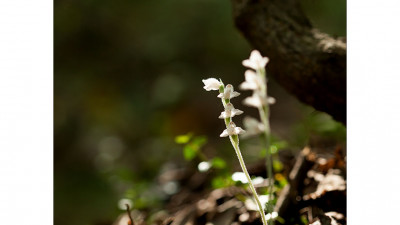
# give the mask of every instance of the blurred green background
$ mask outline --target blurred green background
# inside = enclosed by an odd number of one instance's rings
[[[56,225],[73,224],[78,225],[101,224],[111,224],[120,212],[117,206],[118,200],[128,194],[138,199],[144,207],[154,201],[154,179],[167,162],[183,165],[182,147],[174,143],[174,136],[191,132],[208,137],[208,154],[216,155],[230,162],[235,159],[227,141],[218,137],[224,128],[223,122],[217,119],[222,107],[215,93],[204,91],[201,79],[212,77],[222,78],[225,83],[232,83],[236,88],[243,80],[244,68],[240,62],[248,57],[252,48],[234,27],[230,1],[194,0],[145,1],[123,0],[55,0],[54,5],[54,64],[55,68],[54,99],[54,217]],[[292,149],[299,149],[308,144],[311,136],[329,137],[339,142],[345,142],[345,128],[331,119],[328,115],[317,112],[310,107],[303,105],[270,80],[268,92],[278,100],[272,107],[271,122],[274,136],[287,142]],[[342,36],[346,35],[346,0],[303,0],[302,4],[314,26],[330,34]],[[241,100],[251,93],[242,92],[241,96],[233,101],[236,107],[251,115],[257,116],[257,111],[241,105]],[[251,154],[244,152],[246,162],[252,163]],[[235,119],[240,127],[242,118]]]

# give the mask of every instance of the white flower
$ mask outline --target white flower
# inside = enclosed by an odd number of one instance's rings
[[[252,96],[245,99],[244,98],[243,104],[254,107],[259,108],[265,105],[266,105],[267,101],[265,98],[266,97],[261,96],[260,93],[256,92],[254,92]]]
[[[240,85],[240,89],[245,90],[261,90],[261,88],[264,84],[265,85],[263,80],[261,76],[258,76],[255,72],[251,70],[247,70],[245,73],[245,82],[244,82]]]
[[[243,66],[254,69],[255,70],[262,69],[265,67],[269,60],[267,57],[262,57],[259,51],[255,50],[254,49],[251,53],[250,58],[245,60],[242,62]]]
[[[266,98],[261,95],[260,93],[256,92],[254,92],[252,96],[245,99],[244,98],[243,104],[254,107],[258,108],[263,106],[267,104],[274,104],[275,102],[275,98],[271,97]]]
[[[243,121],[243,124],[246,130],[246,132],[247,133],[243,134],[243,138],[257,135],[261,133],[265,130],[265,128],[264,124],[260,122],[256,119],[248,116],[246,116]]]
[[[207,79],[203,79],[202,82],[203,82],[205,86],[203,88],[208,91],[213,90],[219,90],[219,87],[222,85],[221,82],[214,78],[209,78]]]
[[[234,122],[230,122],[227,129],[226,129],[221,133],[220,137],[225,137],[235,135],[241,134],[245,132],[242,128],[238,127],[237,128]]]
[[[218,117],[221,119],[223,119],[233,117],[236,115],[239,115],[243,113],[243,111],[236,109],[234,107],[231,103],[227,103],[229,104],[226,104],[225,111],[220,113],[222,114]]]
[[[240,93],[236,92],[231,84],[230,84],[226,85],[226,86],[224,90],[224,93],[220,93],[217,97],[226,99],[230,99],[236,97],[240,95]]]

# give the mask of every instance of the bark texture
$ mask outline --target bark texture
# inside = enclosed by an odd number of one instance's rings
[[[299,1],[295,0],[232,0],[233,12],[235,24],[252,46],[264,55],[269,57],[270,61],[266,68],[268,75],[274,77],[277,82],[301,101],[312,106],[317,110],[328,113],[336,120],[346,124],[346,47],[345,38],[334,38],[313,28],[301,8]]]

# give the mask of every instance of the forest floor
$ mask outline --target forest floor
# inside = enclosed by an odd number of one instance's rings
[[[295,156],[290,153],[282,152],[279,157],[284,166],[284,174],[287,180],[287,185],[277,191],[274,212],[278,212],[278,217],[267,224],[281,224],[346,225],[346,162],[342,147],[337,147],[333,149],[322,149],[306,147]],[[211,190],[205,185],[210,179],[209,173],[202,173],[190,169],[183,171],[166,171],[160,179],[172,179],[182,184],[182,189],[177,193],[171,196],[165,205],[165,209],[149,216],[145,212],[135,211],[131,213],[135,225],[144,225],[151,216],[151,224],[168,225],[195,225],[199,224],[214,225],[237,225],[262,224],[259,214],[253,201],[250,190],[244,187],[234,186]],[[266,177],[265,164],[261,162],[254,165],[250,165],[248,169],[251,175]],[[124,213],[115,221],[113,225],[124,225],[131,224],[128,214]],[[268,187],[268,180],[264,178],[264,182],[255,185],[257,190]]]

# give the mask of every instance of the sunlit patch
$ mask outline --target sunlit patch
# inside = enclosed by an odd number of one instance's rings
[[[204,161],[202,163],[201,161],[198,165],[198,169],[200,172],[204,172],[208,171],[211,167],[211,163]]]
[[[266,216],[266,218],[267,220],[274,219],[278,216],[278,213],[276,212],[271,212],[273,213],[268,213]]]
[[[236,172],[232,174],[232,180],[236,182],[239,181],[245,184],[245,183],[249,183],[248,182],[246,175],[242,172]]]
[[[130,219],[127,213],[123,214],[118,218],[116,223],[112,224],[115,225],[113,224],[118,225],[128,225],[130,223]]]
[[[264,182],[264,178],[263,178],[259,176],[253,179],[252,180],[253,184],[255,185],[262,184]]]
[[[118,202],[118,208],[122,210],[126,210],[127,208],[126,204],[127,205],[131,208],[132,208],[133,204],[133,203],[130,199],[122,198],[124,199],[120,199]]]
[[[171,195],[172,195],[178,192],[179,191],[179,187],[178,183],[174,181],[169,181],[171,182],[168,182],[164,185],[162,187],[163,190],[166,194]]]
[[[278,174],[274,174],[276,175],[274,176],[277,181],[280,181],[285,179],[285,177],[280,173],[276,173]]]
[[[250,214],[246,212],[246,213],[241,214],[238,219],[239,219],[240,222],[245,222],[249,220],[250,216]]]
[[[253,198],[247,198],[244,203],[246,208],[251,211],[258,211],[258,207],[256,203]],[[263,208],[264,209],[265,209],[265,205],[267,204],[269,199],[269,195],[259,195],[259,199]]]

